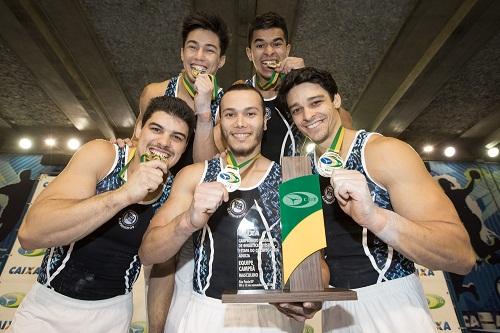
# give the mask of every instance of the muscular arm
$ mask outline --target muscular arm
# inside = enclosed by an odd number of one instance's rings
[[[172,259],[160,264],[153,265],[149,279],[149,283],[147,299],[147,305],[149,328],[149,333],[163,333],[166,320],[173,294],[175,275],[175,261],[173,257]]]
[[[146,265],[164,262],[174,257],[184,243],[195,230],[191,227],[187,218],[189,209],[193,198],[194,189],[201,176],[203,169],[203,164],[199,163],[185,167],[179,172],[174,181],[173,187],[168,199],[156,213],[153,218],[144,236],[139,251],[139,255],[142,263]]]
[[[198,93],[195,95],[194,100],[195,114],[197,115],[196,132],[193,145],[193,160],[195,163],[210,159],[219,152],[216,146],[214,138],[214,125],[212,124],[211,111],[211,99],[214,86],[208,75],[202,75],[198,76],[195,82],[195,86]]]
[[[468,273],[472,268],[475,261],[474,254],[467,234],[452,204],[441,189],[427,172],[423,163],[414,150],[407,145],[398,140],[389,138],[375,137],[368,144],[366,150],[366,158],[368,171],[374,179],[388,190],[394,212],[372,205],[370,210],[358,210],[351,206],[351,213],[347,212],[358,223],[365,226],[381,239],[407,257],[417,263],[432,269],[437,269],[462,274]],[[338,201],[342,205],[342,199]],[[343,207],[347,209],[349,204]],[[370,197],[366,198],[371,201]]]
[[[39,196],[28,212],[26,220],[22,225],[19,232],[19,238],[23,247],[29,249],[50,247],[54,246],[65,245],[82,238],[90,233],[107,221],[121,209],[131,203],[126,191],[122,188],[97,195],[95,195],[95,187],[100,178],[104,176],[111,166],[115,156],[114,147],[107,141],[97,140],[84,145],[73,157],[68,165],[59,176],[58,175]]]
[[[155,215],[143,238],[139,253],[142,262],[146,265],[163,262],[173,257],[193,232],[200,229],[207,223],[209,218],[222,203],[228,200],[228,194],[223,185],[217,182],[203,183],[198,184],[204,169],[203,162],[185,167],[177,176],[168,200]]]

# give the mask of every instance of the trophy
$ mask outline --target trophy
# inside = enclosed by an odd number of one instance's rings
[[[284,157],[282,169],[283,175],[283,182],[280,187],[280,205],[282,242],[280,255],[273,257],[274,249],[280,248],[271,237],[262,237],[256,226],[256,221],[261,213],[258,206],[252,206],[246,215],[241,221],[237,231],[237,257],[238,291],[226,291],[222,296],[222,303],[270,303],[339,300],[357,300],[356,291],[340,288],[324,288],[321,273],[321,249],[326,247],[326,238],[323,217],[321,193],[319,187],[319,180],[317,175],[311,175],[311,166],[307,157]],[[267,279],[262,279],[262,259],[258,255],[258,249],[262,253],[271,253],[270,257],[265,260],[282,260],[282,272],[265,271]],[[282,289],[272,289],[275,279],[282,279]]]

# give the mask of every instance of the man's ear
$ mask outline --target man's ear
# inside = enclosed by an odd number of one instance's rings
[[[218,69],[222,68],[224,65],[226,60],[226,56],[224,54],[222,57],[221,55],[218,65]]]
[[[137,139],[140,137],[142,130],[142,121],[138,121],[136,124],[134,133],[133,137]]]
[[[250,62],[253,62],[253,56],[250,48],[248,47],[246,47],[246,54]]]
[[[286,49],[286,57],[290,57],[289,56],[291,49],[291,44],[287,44]]]
[[[180,53],[181,61],[184,62],[183,49],[182,47],[180,50]]]
[[[338,109],[340,108],[341,104],[341,98],[339,94],[337,94],[339,93],[335,94],[333,102],[335,108]]]

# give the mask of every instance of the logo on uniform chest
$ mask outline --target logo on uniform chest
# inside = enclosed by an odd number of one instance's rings
[[[119,219],[119,224],[121,228],[128,230],[135,228],[135,227],[139,220],[139,216],[138,215],[135,211],[131,210],[126,210]]]
[[[247,212],[247,205],[245,201],[244,200],[240,198],[236,198],[231,201],[228,206],[227,211],[229,215],[235,218],[240,218],[244,216]]]
[[[327,204],[331,204],[335,201],[334,190],[332,186],[330,185],[329,185],[325,187],[322,198],[324,203]]]

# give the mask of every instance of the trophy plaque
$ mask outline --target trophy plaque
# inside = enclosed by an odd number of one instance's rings
[[[283,289],[268,289],[268,285],[264,286],[265,282],[259,278],[257,249],[276,246],[271,238],[267,239],[261,237],[253,220],[261,213],[255,205],[240,223],[237,233],[237,258],[238,268],[237,291],[227,291],[222,294],[222,303],[268,303],[340,300],[357,300],[356,291],[340,288],[324,288],[321,273],[321,249],[327,246],[323,218],[321,193],[319,187],[319,180],[317,175],[311,175],[311,166],[307,157],[284,157],[282,166],[283,182],[280,188],[280,207],[282,234],[282,265]]]

